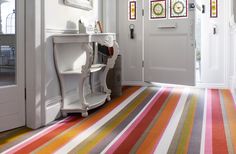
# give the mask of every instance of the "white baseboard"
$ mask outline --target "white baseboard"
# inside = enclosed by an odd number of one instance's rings
[[[122,86],[171,86],[175,87],[184,86],[182,85],[166,84],[160,83],[151,83],[140,81],[122,81]],[[226,88],[226,85],[224,84],[218,84],[202,83],[198,83],[197,82],[196,87],[203,88]],[[236,89],[236,84],[235,87]]]
[[[61,103],[62,99],[61,96],[56,96],[58,97],[55,97],[47,101],[46,100],[45,111],[44,124],[42,125],[46,125],[49,124],[49,123],[54,121],[58,118],[59,118],[61,114],[60,113],[61,107]]]
[[[58,104],[55,104],[46,108],[45,121],[45,125],[49,124],[49,123],[54,121],[60,117],[61,115],[60,111],[61,109],[61,103],[56,103]]]
[[[217,88],[221,89],[224,88],[228,88],[225,84],[221,84],[211,83],[198,83],[197,82],[196,87],[201,88]]]

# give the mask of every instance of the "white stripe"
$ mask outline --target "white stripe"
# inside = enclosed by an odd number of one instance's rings
[[[204,154],[205,152],[205,141],[206,127],[206,120],[207,116],[206,118],[207,112],[207,103],[208,93],[208,89],[205,89],[205,97],[204,104],[205,102],[204,107],[204,112],[203,117],[202,130],[201,139],[201,143],[200,154]]]
[[[23,145],[24,148],[26,146],[33,141],[30,140],[36,140],[36,138],[38,138],[41,134],[48,133],[48,132],[53,130],[59,127],[56,127],[56,125],[60,125],[60,123],[62,123],[70,118],[71,117],[68,117],[64,119],[55,123],[55,124],[39,132],[27,139],[12,147],[3,152],[2,154],[6,154],[17,148],[19,148]],[[56,128],[53,128],[54,127]],[[27,143],[28,142],[30,143]]]
[[[157,154],[165,154],[167,153],[172,140],[174,136],[175,132],[174,130],[176,130],[178,126],[178,124],[181,118],[182,112],[183,114],[184,107],[187,101],[189,93],[190,88],[186,88],[183,93],[180,99],[174,112],[166,129],[157,147],[156,148],[154,153]],[[181,92],[181,91],[182,90],[178,91]]]
[[[231,93],[235,104],[236,106],[236,96],[235,89],[231,89]]]
[[[55,153],[59,154],[63,154],[68,153],[72,150],[78,145],[82,142],[88,137],[100,128],[107,122],[111,119],[116,115],[132,101],[137,96],[147,88],[145,87],[143,87],[141,88],[129,97],[124,101],[119,106],[114,109],[108,114],[100,120],[95,123],[90,127],[77,136],[72,140],[68,143],[55,152]]]
[[[160,88],[159,90],[153,97],[146,105],[140,112],[129,124],[122,132],[118,135],[117,136],[103,151],[100,153],[102,154],[106,153],[113,144],[115,144],[116,141],[128,130],[131,125],[133,125],[133,124],[148,107],[157,96],[163,89],[164,88]]]

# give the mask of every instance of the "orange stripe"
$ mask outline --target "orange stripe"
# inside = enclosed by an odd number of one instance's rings
[[[211,90],[212,96],[212,145],[213,153],[226,154],[228,153],[228,151],[226,137],[225,131],[223,118],[221,105],[220,103],[220,99],[219,90]]]
[[[222,90],[223,98],[224,98],[224,102],[227,114],[227,117],[230,129],[232,143],[233,143],[234,152],[236,152],[236,104],[235,106],[233,98],[229,90]]]
[[[17,151],[15,154],[22,154],[29,153],[34,150],[41,146],[55,137],[59,134],[66,130],[67,129],[78,123],[82,120],[82,118],[74,117],[72,117],[72,119],[68,121],[64,122],[66,123],[64,124],[58,128],[54,130],[53,131],[46,134],[40,138],[26,146]]]
[[[139,148],[138,147],[137,153],[141,154],[145,153],[146,154],[153,153],[155,149],[157,144],[160,140],[162,135],[163,135],[164,131],[166,128],[177,105],[181,95],[181,90],[177,89],[175,89],[172,93],[171,97],[169,99],[165,108],[155,123],[155,124],[149,132],[147,136],[144,141]]]
[[[131,88],[126,90],[122,96],[109,103],[109,104],[98,112],[92,115],[86,119],[80,124],[69,130],[69,131],[62,134],[49,143],[47,143],[42,147],[36,150],[35,152],[38,153],[42,154],[43,153],[53,153],[71,140],[79,134],[91,126],[96,122],[103,117],[112,110],[116,107],[127,98],[132,94],[140,88],[138,87],[133,87]]]

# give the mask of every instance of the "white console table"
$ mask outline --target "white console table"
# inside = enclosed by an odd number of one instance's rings
[[[109,70],[114,67],[115,61],[119,53],[118,45],[116,41],[116,34],[112,33],[100,33],[98,34],[67,34],[57,35],[53,36],[54,50],[54,56],[55,64],[60,83],[60,86],[62,98],[62,107],[61,109],[63,116],[67,116],[68,113],[82,113],[83,118],[84,117],[88,116],[88,110],[93,109],[100,106],[105,103],[106,100],[110,101],[111,90],[107,89],[106,78],[107,74]],[[91,43],[96,42],[102,45],[109,47],[113,47],[114,52],[112,56],[108,58],[107,63],[105,64],[96,64],[93,62],[94,50]],[[78,84],[78,94],[80,99],[76,101],[65,101],[65,85],[64,81],[67,76],[78,76],[78,82],[73,84]],[[89,74],[100,71],[101,71],[100,76],[101,90],[98,92],[92,92],[85,95],[84,88],[85,79],[91,75]]]

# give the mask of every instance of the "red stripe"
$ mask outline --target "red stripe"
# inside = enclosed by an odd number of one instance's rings
[[[227,154],[228,152],[226,137],[225,132],[224,123],[223,119],[221,106],[220,101],[220,99],[219,90],[211,90],[212,92],[212,145],[213,153],[216,154]]]
[[[166,90],[165,90],[158,100],[157,100],[152,108],[140,122],[136,127],[126,138],[114,152],[116,154],[118,154],[130,151],[137,141],[141,136],[150,124],[155,117],[156,115],[160,110],[165,101],[169,95],[171,90],[170,88]]]
[[[17,154],[17,153],[19,154],[28,153],[32,152],[32,151],[46,143],[55,137],[59,134],[68,129],[74,125],[82,120],[82,118],[79,118],[75,116],[76,117],[73,117],[67,121],[61,126],[54,130],[44,135],[44,136],[21,149],[14,153]]]

